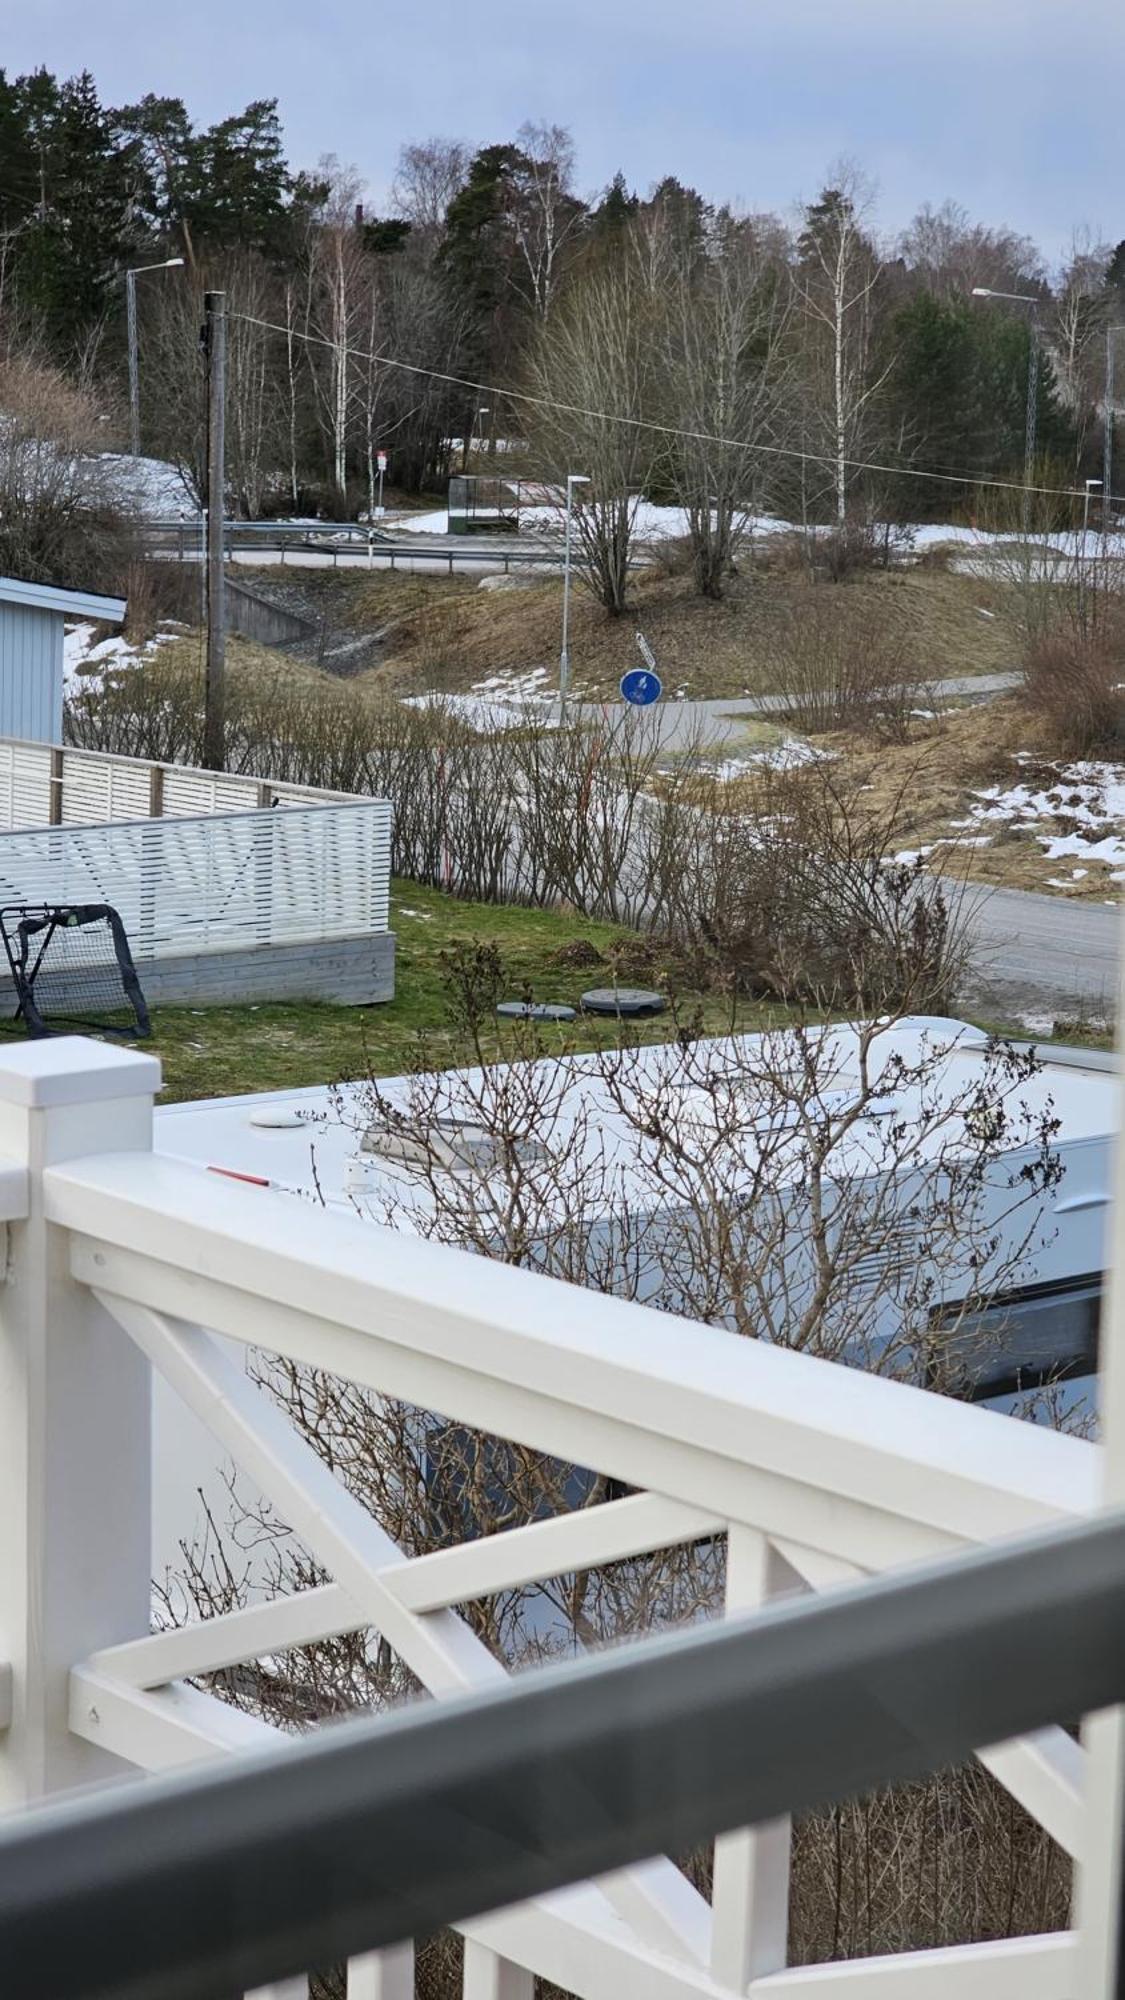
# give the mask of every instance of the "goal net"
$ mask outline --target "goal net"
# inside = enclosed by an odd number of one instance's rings
[[[149,1016],[122,921],[116,909],[104,904],[78,905],[18,905],[0,909],[0,928],[16,995],[15,1020],[22,1020],[33,1038],[83,1030],[129,1038],[146,1037],[150,1032]]]

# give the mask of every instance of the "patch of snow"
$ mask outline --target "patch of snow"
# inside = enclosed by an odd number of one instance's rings
[[[424,709],[437,709],[456,717],[481,732],[501,731],[519,727],[529,720],[556,726],[549,712],[557,697],[552,670],[543,665],[523,671],[507,670],[475,683],[468,693],[445,693],[433,691],[403,698],[403,705]]]
[[[552,680],[551,670],[545,666],[538,666],[524,671],[508,670],[473,684],[472,693],[497,694],[515,700],[523,700],[543,694],[542,682]]]
[[[1030,1034],[1040,1036],[1052,1036],[1056,1024],[1052,1016],[1033,1014],[1022,1014],[1017,1016],[1018,1024]]]
[[[752,770],[770,769],[778,771],[794,770],[832,757],[837,753],[820,750],[798,738],[790,738],[777,745],[757,750],[744,751],[738,756],[707,764],[704,770],[721,782],[730,782],[746,776]]]
[[[108,476],[110,485],[123,502],[151,520],[200,522],[201,515],[195,499],[190,492],[179,469],[170,463],[156,459],[118,454],[102,454],[98,461]]]
[[[652,541],[686,538],[689,532],[689,516],[686,509],[637,499],[632,516],[632,533],[640,541]],[[543,488],[544,500],[519,507],[519,531],[521,535],[562,533],[564,519],[563,500],[551,501],[549,488]],[[407,532],[444,535],[448,529],[448,512],[443,509],[406,515],[396,522],[396,529]],[[775,516],[746,516],[746,530],[751,536],[791,532],[794,525]]]
[[[997,784],[974,792],[967,817],[951,823],[964,829],[1000,824],[1023,829],[1038,842],[1047,861],[1073,857],[1087,863],[1098,860],[1112,867],[1125,867],[1125,765],[1087,760],[1044,765],[1025,752],[1016,755],[1016,765],[1034,764],[1038,781],[1005,786]],[[1049,886],[1061,886],[1056,879]]]
[[[177,621],[169,621],[151,638],[139,646],[118,633],[94,643],[95,624],[80,620],[65,629],[63,651],[64,691],[101,693],[107,675],[141,665],[161,646],[180,636],[185,628]]]

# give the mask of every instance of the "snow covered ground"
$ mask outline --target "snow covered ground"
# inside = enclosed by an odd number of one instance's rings
[[[197,503],[177,466],[154,458],[105,453],[100,462],[109,470],[114,486],[151,520],[200,519]],[[949,543],[982,550],[1022,540],[1017,531],[993,532],[962,524],[925,523],[894,530],[894,534],[905,555]],[[1125,561],[1125,534],[1118,533],[1106,538],[1093,526],[1085,538],[1080,530],[1032,536],[1033,544],[1044,551],[1070,557],[1107,555]],[[689,530],[685,509],[638,500],[634,516],[634,533],[640,541],[684,538]],[[561,504],[549,501],[550,487],[522,482],[523,491],[543,494],[543,501],[520,508],[520,535],[560,533],[563,515]],[[447,534],[448,512],[444,507],[424,512],[388,511],[383,525],[396,533]],[[770,515],[748,516],[748,528],[756,536],[793,532],[798,524]],[[814,532],[831,532],[826,526]]]
[[[541,665],[523,672],[511,670],[491,676],[477,683],[466,693],[444,693],[433,691],[403,698],[403,705],[426,709],[438,709],[459,719],[472,728],[485,733],[515,728],[531,718],[541,723],[550,720],[548,712],[552,704],[557,702],[557,693],[551,670]]]
[[[200,519],[199,509],[178,468],[170,463],[146,457],[133,458],[123,454],[103,454],[98,462],[105,470],[115,491],[122,501],[150,520],[173,521],[183,518],[196,521]]]
[[[116,634],[98,641],[94,637],[97,628],[91,623],[79,622],[67,627],[64,638],[64,689],[69,694],[100,692],[107,676],[144,663],[161,646],[182,635],[187,626],[171,621],[146,642],[139,646]]]
[[[1068,874],[1048,877],[1048,886],[1066,890],[1088,878],[1092,861],[1104,863],[1113,882],[1125,882],[1125,765],[1087,761],[1046,765],[1030,753],[1020,753],[1015,761],[1028,769],[1025,780],[1010,786],[995,785],[973,793],[967,817],[952,824],[972,830],[981,839],[1007,828],[1020,828],[1037,840],[1047,860],[1075,862]]]
[[[659,505],[642,500],[637,503],[633,518],[633,532],[638,539],[647,541],[684,538],[688,533],[687,511],[679,507]],[[521,536],[536,534],[561,535],[564,517],[561,505],[542,504],[519,508],[519,532]],[[396,518],[393,524],[396,531],[431,534],[446,534],[449,519],[445,508],[422,514],[410,513]],[[753,517],[751,525],[755,535],[790,531],[792,524],[773,517]]]

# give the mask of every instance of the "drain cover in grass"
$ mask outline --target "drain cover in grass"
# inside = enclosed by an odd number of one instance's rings
[[[552,1003],[533,1003],[517,1001],[508,1001],[497,1004],[496,1012],[499,1017],[507,1019],[526,1019],[567,1022],[576,1019],[576,1010],[568,1005]]]
[[[582,995],[581,1004],[584,1011],[592,1014],[626,1017],[638,1017],[658,1014],[665,1010],[666,1002],[659,993],[644,989],[621,987],[592,989]]]

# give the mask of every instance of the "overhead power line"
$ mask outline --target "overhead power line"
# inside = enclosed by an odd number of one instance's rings
[[[247,313],[229,312],[228,319],[327,349],[335,354],[456,387],[571,416],[704,444],[712,444],[834,470],[841,462],[835,453],[760,443],[658,421],[594,409],[547,396],[404,361],[390,355],[344,345],[318,335],[277,324]],[[1024,480],[1002,479],[968,471],[946,472],[923,469],[910,463],[889,464],[878,461],[844,458],[845,469],[954,485],[1057,498],[1084,499],[1083,488],[1026,484]]]

